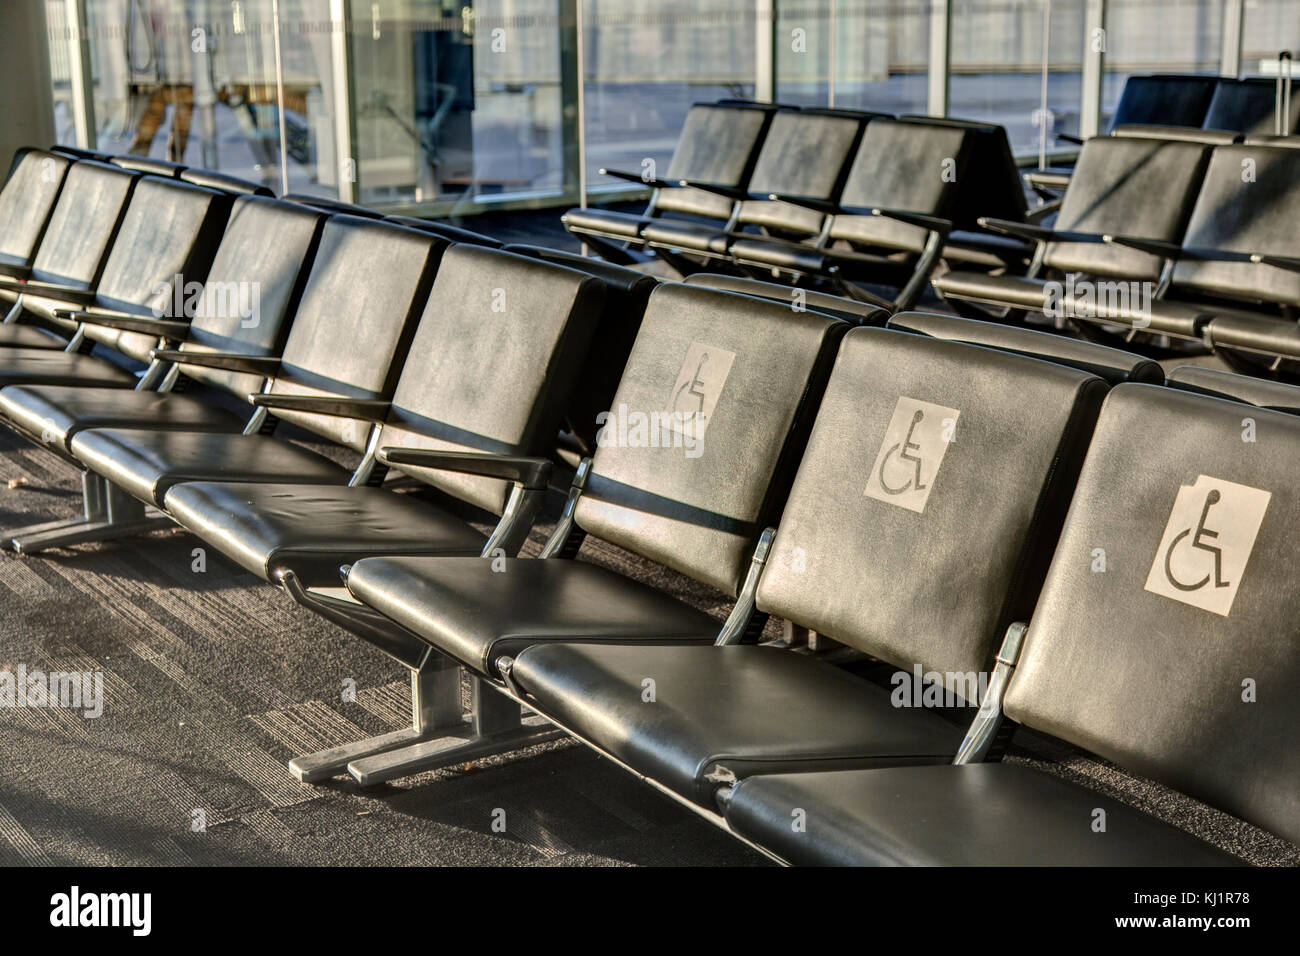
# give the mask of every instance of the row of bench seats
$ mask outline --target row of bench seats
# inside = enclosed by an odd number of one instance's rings
[[[1012,720],[1064,739],[1295,841],[1297,659],[1290,627],[1296,596],[1288,529],[1300,505],[1283,476],[1300,445],[1293,388],[1206,369],[1164,375],[1145,357],[1044,332],[938,315],[903,313],[727,275],[663,284],[608,264],[448,240],[399,224],[143,177],[174,205],[113,237],[108,261],[131,257],[141,275],[170,277],[175,261],[220,232],[201,296],[181,315],[159,320],[145,303],[115,297],[51,309],[83,338],[153,363],[150,380],[8,378],[34,350],[0,348],[0,415],[12,429],[86,470],[86,516],[15,536],[25,552],[176,523],[411,669],[413,727],[293,761],[301,780],[347,772],[365,785],[545,739],[560,726],[780,860],[831,863],[1234,862],[1194,837],[1107,798],[997,758]],[[817,659],[754,643],[772,613],[900,668],[941,672],[958,699],[981,705],[968,733],[930,712],[891,707],[888,691]],[[591,455],[580,460],[561,519],[538,559],[514,559],[552,479],[556,433],[594,367],[617,381]],[[584,534],[599,537],[734,597],[727,623],[615,571],[574,560]],[[269,432],[282,419],[360,456],[354,470]],[[432,486],[449,504],[441,508],[380,485],[388,469]],[[189,379],[248,399],[244,418],[176,386]],[[257,282],[263,291],[256,323],[227,292],[230,282]],[[457,500],[499,518],[486,536],[449,505]],[[593,351],[593,342],[625,341],[634,330],[625,362]],[[960,675],[992,672],[988,693],[977,700]],[[460,709],[460,670],[471,674],[471,718]],[[230,202],[224,231],[211,225],[211,208]],[[1094,833],[1095,809],[1107,810],[1107,832]],[[659,414],[650,430],[625,416]],[[522,720],[521,703],[550,721]]]
[[[1120,336],[1133,343],[1158,335],[1211,348],[1242,369],[1268,375],[1300,357],[1300,330],[1296,322],[1300,298],[1300,233],[1294,226],[1300,207],[1300,149],[1268,144],[1213,145],[1189,140],[1109,136],[1092,138],[1083,147],[1059,213],[1051,227],[985,219],[985,226],[1037,243],[1033,266],[1025,276],[953,270],[932,280],[937,293],[956,304],[967,302],[1009,310],[1014,314],[1053,312],[1085,334]],[[1120,289],[1124,295],[1106,295],[1107,289]]]

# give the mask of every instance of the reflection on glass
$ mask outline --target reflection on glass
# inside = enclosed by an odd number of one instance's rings
[[[1103,128],[1116,107],[1128,76],[1137,73],[1218,74],[1221,60],[1223,3],[1219,0],[1109,0],[1107,15],[1105,71],[1103,90]]]

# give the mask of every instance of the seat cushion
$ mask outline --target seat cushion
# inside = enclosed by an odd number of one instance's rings
[[[1270,355],[1300,359],[1300,323],[1272,316],[1257,316],[1234,315],[1213,317],[1208,326],[1209,339],[1213,346],[1245,350]]]
[[[467,558],[377,557],[356,562],[347,580],[352,595],[466,664],[495,677],[497,658],[515,655],[532,644],[562,641],[589,643],[646,642],[650,643],[713,642],[721,622],[673,597],[607,569],[580,561],[557,559],[509,559],[501,571],[498,562]]]
[[[148,428],[240,432],[246,422],[233,412],[203,401],[191,394],[127,390],[105,387],[81,387],[62,385],[37,385],[33,386],[10,386],[0,390],[0,414],[24,431],[66,451],[72,435],[87,428],[140,426]]]
[[[0,350],[0,386],[45,384],[58,385],[76,385],[80,384],[122,387],[131,387],[137,383],[136,376],[120,366],[91,355],[39,348],[15,348]]]
[[[813,274],[823,273],[827,265],[827,253],[808,245],[755,238],[735,240],[731,246],[731,253],[737,261]]]
[[[1089,321],[1097,324],[1128,326],[1144,331],[1165,334],[1186,339],[1199,339],[1202,329],[1213,313],[1213,309],[1200,305],[1170,300],[1154,300],[1144,303],[1130,294],[1102,303],[1098,301],[1104,294],[1099,290],[1096,296],[1068,295],[1063,305],[1067,315],[1079,321]],[[1127,285],[1122,280],[1117,285]]]
[[[791,863],[807,865],[1132,866],[1174,865],[1191,866],[1245,865],[1237,858],[1131,807],[1051,775],[1018,764],[994,763],[892,768],[753,777],[736,785],[725,816],[732,829]],[[1105,810],[1105,832],[1094,831],[1097,809]]]
[[[269,580],[276,569],[291,568],[305,585],[340,585],[339,567],[369,555],[454,554],[478,557],[487,538],[465,522],[413,497],[378,488],[311,484],[188,482],[173,486],[164,497],[165,508],[180,523],[245,568]]]
[[[350,474],[329,459],[293,444],[269,436],[190,431],[157,431],[142,429],[87,429],[72,437],[70,451],[87,467],[141,500],[163,508],[163,499],[170,487],[184,481],[237,481],[345,484]]]
[[[14,322],[0,325],[0,348],[28,348],[61,350],[67,345],[67,341],[49,330],[33,325]]]
[[[944,297],[981,302],[987,304],[1039,311],[1043,310],[1047,301],[1047,293],[1043,280],[1016,276],[996,275],[966,271],[951,271],[932,280],[935,288]]]
[[[654,246],[710,253],[722,256],[726,256],[731,236],[715,227],[703,224],[665,220],[652,220],[643,229],[641,235],[646,242]]]
[[[601,646],[555,644],[531,647],[520,654],[511,675],[519,687],[538,702],[540,711],[648,777],[713,810],[717,783],[706,778],[722,765],[739,779],[754,774],[850,768],[885,764],[951,761],[964,731],[926,710],[895,707],[888,691],[835,667],[783,649],[759,646]],[[653,699],[647,700],[648,680],[653,680]]]
[[[574,208],[567,211],[562,218],[563,223],[570,231],[596,234],[632,240],[637,240],[644,225],[654,220],[643,215],[588,208]]]

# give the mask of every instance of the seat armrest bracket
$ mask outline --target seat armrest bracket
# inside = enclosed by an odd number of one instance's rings
[[[747,632],[749,623],[755,609],[755,600],[757,587],[768,558],[776,532],[776,528],[768,527],[761,534],[752,556],[751,563],[736,603],[714,642],[716,646],[722,646],[740,643]]]
[[[1007,684],[1019,658],[1028,625],[1023,622],[1015,622],[1009,626],[995,660],[995,667],[979,709],[953,761],[957,765],[982,762],[992,748],[1003,721],[1002,706]]]

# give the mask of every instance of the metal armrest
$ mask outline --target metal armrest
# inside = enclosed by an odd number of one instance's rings
[[[654,188],[674,188],[677,184],[653,177],[647,178],[642,174],[613,169],[599,168],[599,174],[616,178]]]
[[[1076,145],[1083,145],[1086,141],[1082,138],[1071,134],[1063,133],[1056,133],[1056,140],[1067,142]]]
[[[750,194],[745,190],[738,188],[719,184],[699,182],[688,180],[679,180],[677,184],[681,187],[694,188],[735,200],[761,198]]]
[[[1300,272],[1300,259],[1290,257],[1286,257],[1263,254],[1251,254],[1249,259],[1253,262],[1265,264],[1289,271],[1296,272]]]
[[[802,196],[770,193],[767,198],[772,201],[778,201],[805,208],[818,212],[828,214],[834,214],[840,212],[841,208],[838,204],[831,201]]]
[[[1033,224],[1039,222],[1051,214],[1060,211],[1064,201],[1063,197],[1054,197],[1026,211],[1025,216],[1026,222]]]
[[[184,365],[189,365],[222,370],[249,373],[265,376],[274,374],[280,366],[280,359],[272,356],[262,356],[225,352],[170,349],[153,349],[150,354],[153,359]]]
[[[404,465],[450,471],[502,479],[517,483],[527,491],[544,490],[548,487],[553,463],[544,458],[487,453],[446,451],[436,449],[388,446],[381,449],[378,456],[382,463],[399,467]]]
[[[35,280],[18,281],[7,277],[0,277],[0,286],[19,293],[37,295],[43,297],[63,300],[78,307],[93,303],[95,295],[94,291],[86,288],[69,286]]]
[[[248,396],[249,402],[256,406],[276,410],[294,411],[375,422],[384,422],[392,403],[385,400],[313,395],[298,395],[274,393],[255,393]]]
[[[1188,258],[1201,258],[1193,253],[1184,250],[1178,245],[1164,241],[1117,235],[1103,235],[1103,241],[1109,244],[1122,246],[1139,250],[1165,259]]]
[[[868,211],[871,216],[891,219],[900,222],[920,227],[943,236],[947,235],[953,230],[954,225],[950,220],[901,210],[888,209],[879,207],[871,207]]]
[[[74,310],[56,309],[55,318],[68,318],[81,323],[87,323],[125,331],[145,333],[176,341],[184,341],[189,331],[189,323],[155,318],[118,312],[105,313]]]
[[[977,221],[979,225],[989,230],[1018,238],[1042,242],[1066,242],[1099,243],[1106,241],[1107,237],[1100,234],[1066,231],[1059,231],[1046,227],[988,217],[980,217]]]

